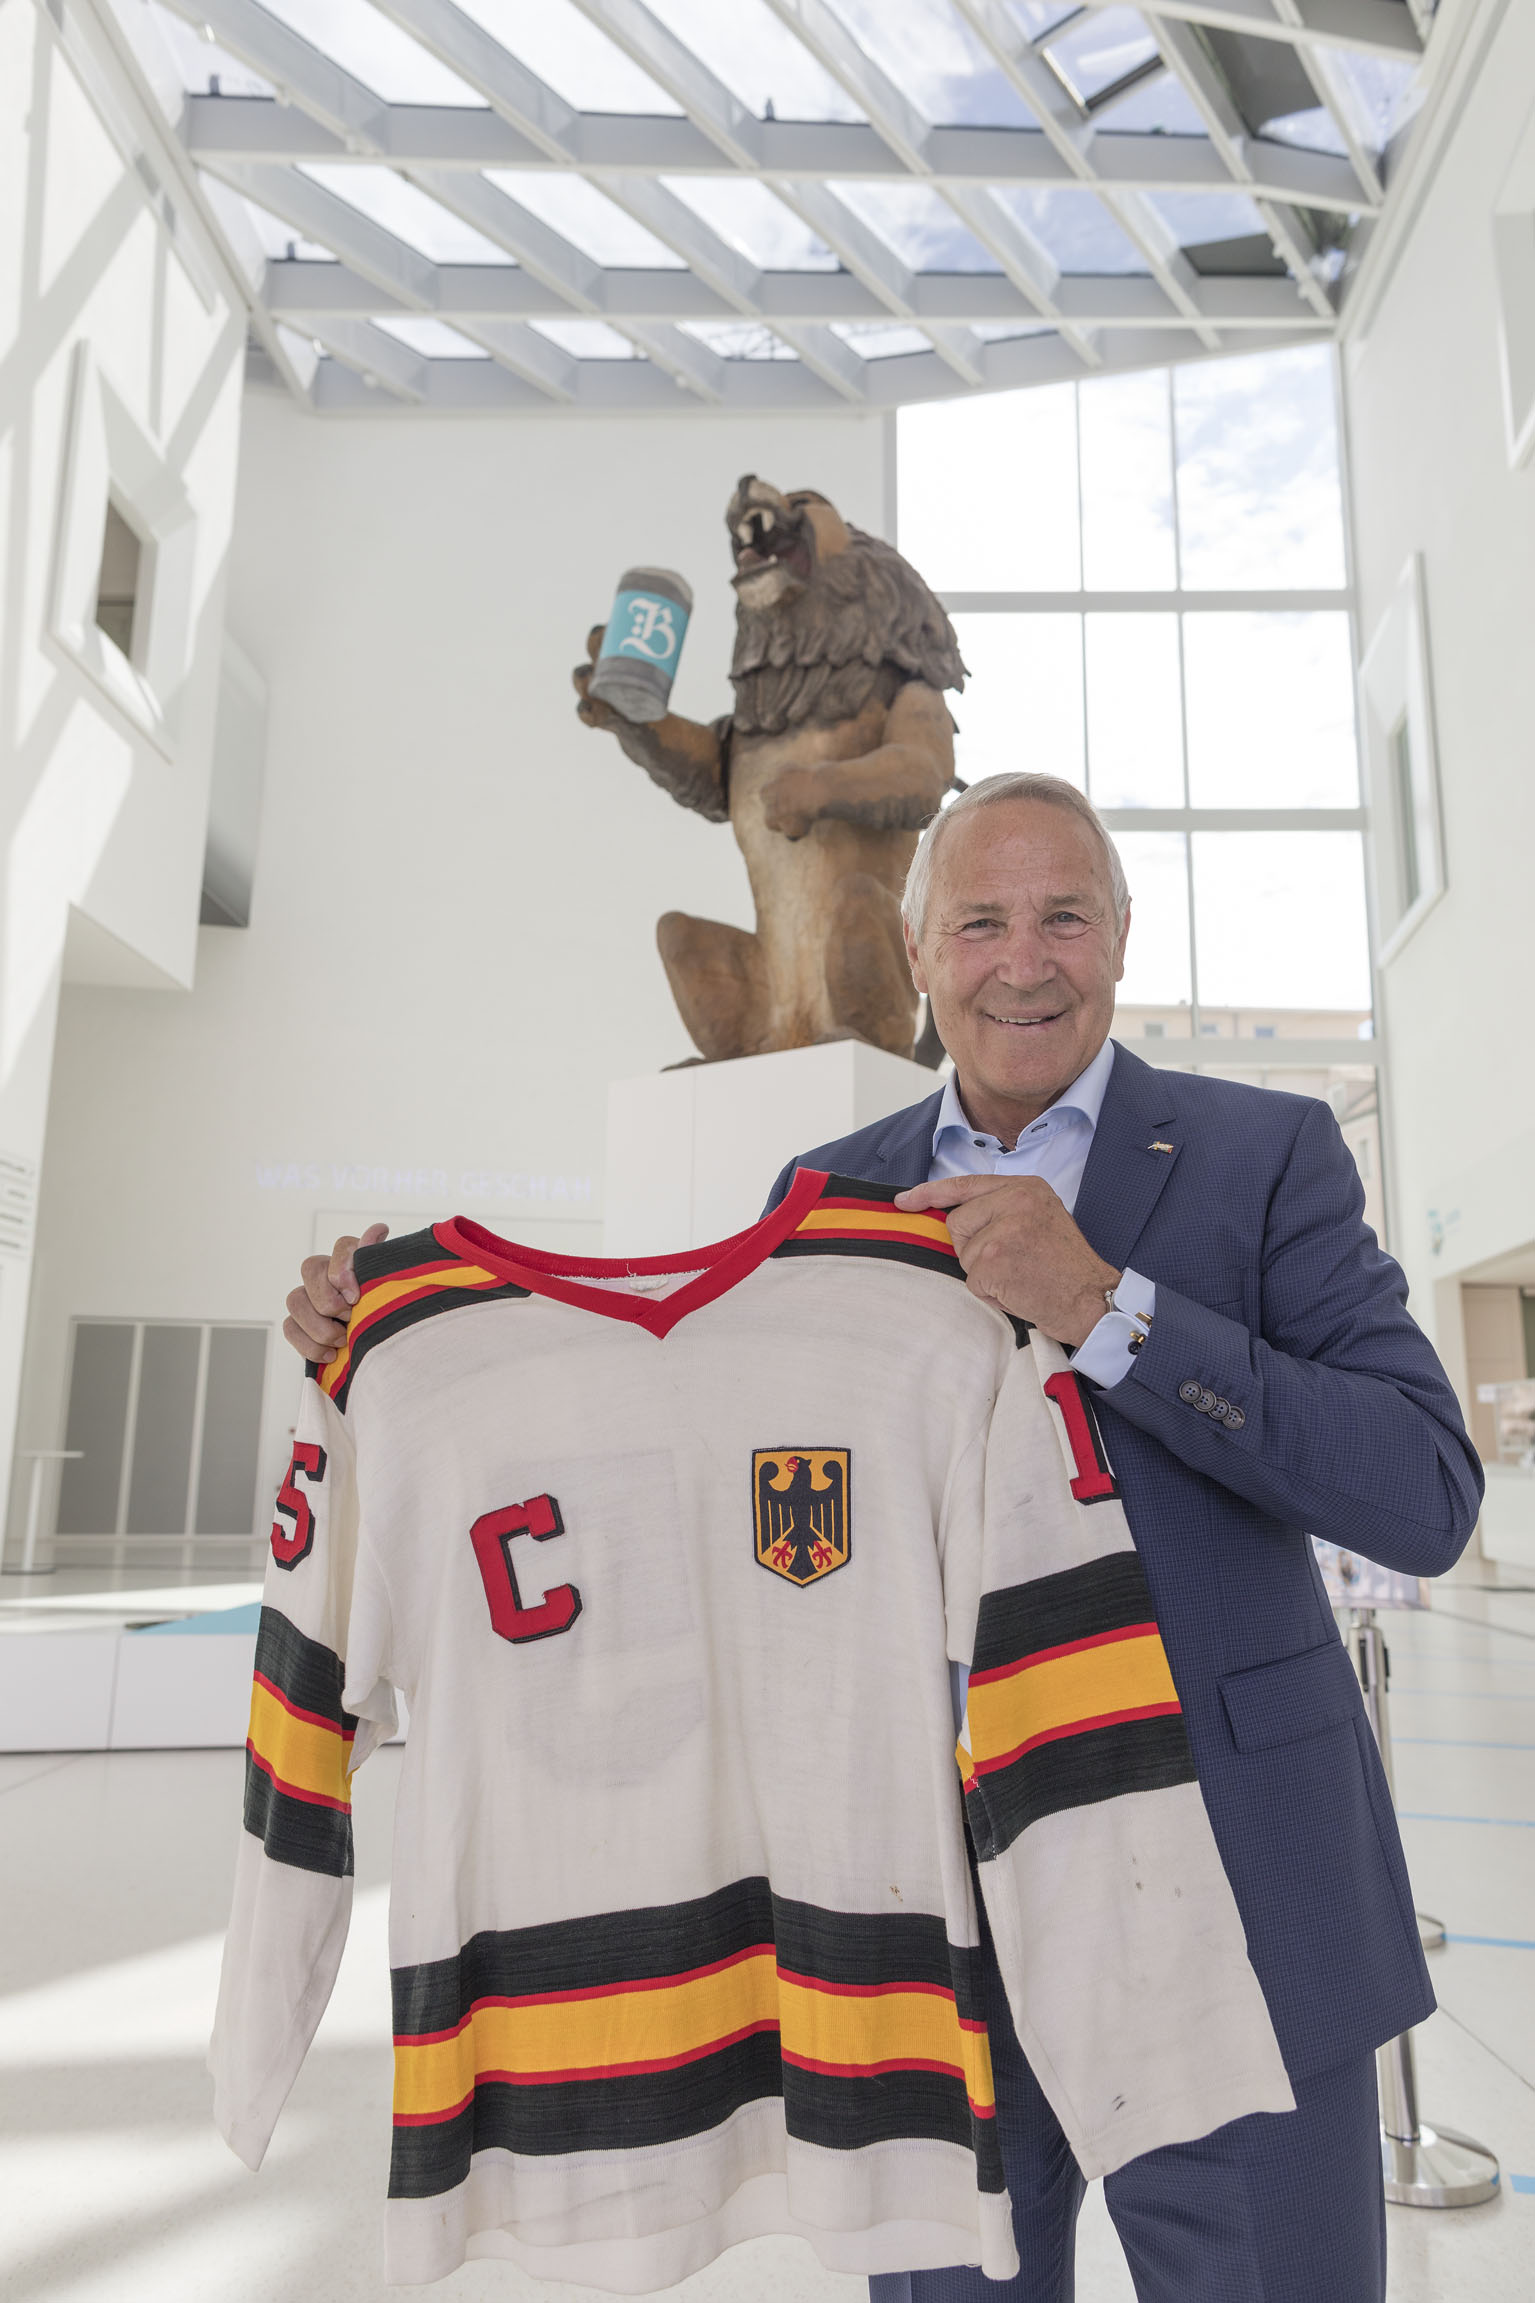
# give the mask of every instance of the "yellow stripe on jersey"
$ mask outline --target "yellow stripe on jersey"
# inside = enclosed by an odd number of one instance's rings
[[[1180,1707],[1160,1636],[1153,1625],[1127,1636],[1094,1643],[970,1680],[967,1713],[971,1764],[983,1773],[1034,1743],[1125,1719]]]
[[[342,1808],[350,1805],[349,1761],[352,1742],[350,1733],[313,1715],[291,1708],[259,1673],[253,1684],[248,1747],[254,1760],[282,1791]]]

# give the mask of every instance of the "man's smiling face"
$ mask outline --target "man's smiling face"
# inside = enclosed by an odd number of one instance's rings
[[[1116,921],[1106,856],[1090,825],[1064,805],[1024,798],[970,810],[945,831],[936,850],[921,939],[906,934],[916,987],[928,995],[943,1044],[954,1059],[964,1107],[973,1124],[1012,1143],[1023,1126],[1048,1107],[1091,1061],[1108,1037],[1129,923]]]

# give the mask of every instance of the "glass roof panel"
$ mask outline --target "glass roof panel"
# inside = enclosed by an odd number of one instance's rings
[[[723,238],[760,268],[788,270],[838,270],[838,259],[822,240],[760,181],[745,177],[675,176],[660,181]]]
[[[462,10],[503,43],[509,51],[576,109],[678,116],[681,108],[640,68],[566,0],[456,0]]]
[[[1145,274],[1149,269],[1144,257],[1091,190],[1084,187],[1041,188],[993,187],[993,196],[1036,236],[1062,273],[1097,275]]]
[[[270,97],[276,93],[271,83],[156,0],[150,0],[149,12],[172,59],[184,88],[192,93],[220,93],[224,95]],[[216,79],[217,91],[210,85]]]
[[[509,254],[385,165],[316,162],[303,164],[300,172],[426,257],[437,263],[513,265]]]
[[[489,180],[600,265],[628,268],[686,270],[685,261],[585,178],[561,171],[494,169],[486,171]]]
[[[529,323],[534,330],[577,358],[607,360],[637,360],[643,356],[630,340],[602,320],[574,317],[568,320],[552,319],[535,320]]]
[[[1163,71],[1136,84],[1130,91],[1095,112],[1094,119],[1100,133],[1157,133],[1202,136],[1208,133],[1203,116],[1174,72]]]
[[[288,259],[334,263],[338,261],[333,251],[295,233],[295,229],[246,196],[244,204],[264,255],[273,262]]]
[[[261,0],[262,6],[300,36],[390,102],[484,108],[484,98],[365,0]]]
[[[1222,240],[1268,235],[1260,212],[1250,198],[1237,192],[1173,193],[1159,191],[1150,195],[1151,204],[1176,235],[1181,246],[1198,246]]]
[[[771,328],[761,323],[746,321],[685,321],[680,324],[682,332],[691,336],[723,358],[751,360],[796,360],[798,356]]]
[[[1040,41],[1052,28],[1082,13],[1082,0],[1004,0],[1004,5],[1032,41]]]
[[[920,330],[903,323],[893,322],[833,323],[833,332],[846,343],[861,357],[868,360],[932,351],[932,343]]]
[[[371,324],[426,357],[456,359],[488,359],[490,355],[483,348],[447,324],[431,316],[404,315],[396,317],[377,317]]]
[[[1001,269],[995,257],[979,242],[936,191],[921,183],[836,181],[830,188],[914,270],[968,273],[995,273]]]
[[[1049,335],[1057,332],[1051,323],[1043,322],[995,322],[973,321],[968,324],[973,335],[987,343],[1006,341],[1039,335]]]
[[[745,106],[757,116],[784,120],[861,121],[864,116],[855,101],[761,0],[730,0],[726,8],[717,0],[647,0],[651,13],[684,41]]]
[[[1347,143],[1337,123],[1325,106],[1318,106],[1269,120],[1264,124],[1263,138],[1273,139],[1285,144],[1345,157],[1347,153]],[[1261,138],[1254,141],[1261,146]]]
[[[1073,23],[1049,42],[1049,56],[1082,103],[1156,56],[1156,44],[1144,20],[1134,9],[1113,6],[1090,10],[1085,20]]]
[[[1033,125],[1035,117],[948,0],[832,0],[835,10],[863,48],[929,120],[943,125]]]
[[[1376,150],[1383,149],[1415,109],[1412,99],[1419,67],[1405,59],[1363,55],[1340,48],[1335,51],[1335,64],[1348,87]]]

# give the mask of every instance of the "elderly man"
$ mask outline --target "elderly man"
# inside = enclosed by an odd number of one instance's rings
[[[913,861],[905,903],[908,955],[957,1069],[940,1094],[786,1167],[772,1200],[801,1163],[903,1187],[903,1207],[943,1209],[970,1287],[1072,1348],[1146,1568],[1189,1730],[1203,1792],[1298,2101],[1294,2114],[1256,2117],[1130,2163],[1105,2188],[1142,2303],[1380,2303],[1385,2287],[1384,2219],[1372,2049],[1433,2009],[1396,1823],[1349,1660],[1337,1637],[1307,1536],[1314,1532],[1412,1574],[1451,1566],[1475,1522],[1481,1476],[1448,1382],[1406,1309],[1404,1280],[1363,1223],[1359,1181],[1329,1110],[1311,1100],[1150,1068],[1108,1038],[1129,923],[1129,897],[1113,842],[1076,788],[1052,777],[1013,775],[980,783],[931,824]],[[1023,2268],[1004,2303],[1070,2303],[1082,2177],[1018,2046],[993,1962],[988,2007],[1003,2152]],[[304,1351],[328,1356],[348,1307],[350,1241],[310,1262],[285,1332]],[[997,2285],[962,2267],[872,2280],[873,2303],[996,2303]]]

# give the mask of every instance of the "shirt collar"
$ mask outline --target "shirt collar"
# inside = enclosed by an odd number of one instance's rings
[[[1112,1040],[1106,1040],[1102,1048],[1069,1088],[1039,1117],[1056,1121],[1068,1114],[1085,1122],[1090,1133],[1096,1129],[1116,1053]],[[951,1072],[944,1089],[933,1136],[934,1151],[948,1132],[959,1132],[974,1141],[977,1131],[965,1114],[958,1092],[957,1074]]]

